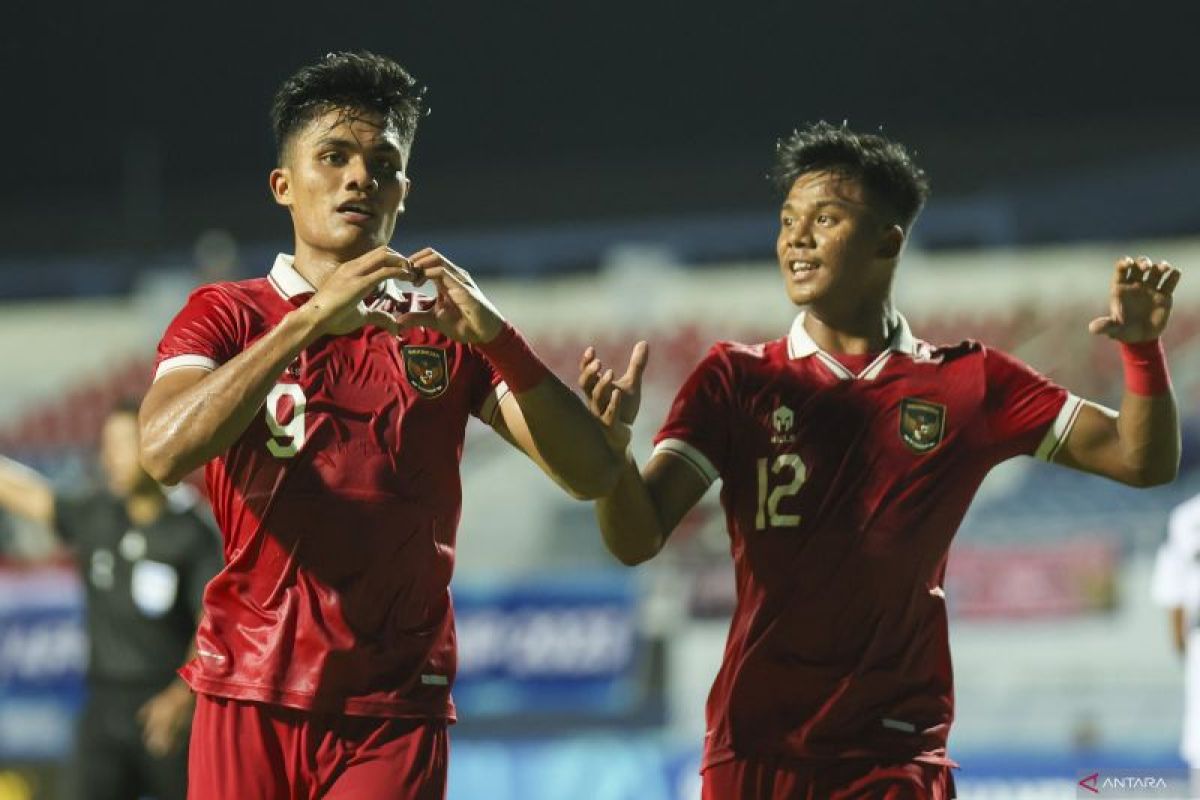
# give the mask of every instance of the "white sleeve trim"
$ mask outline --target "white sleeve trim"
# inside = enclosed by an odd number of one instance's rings
[[[493,424],[495,415],[499,408],[500,403],[504,397],[510,394],[510,390],[506,383],[501,380],[485,398],[477,414],[479,419],[490,426]]]
[[[200,355],[180,355],[163,360],[159,365],[155,373],[153,381],[157,380],[169,372],[183,368],[200,368],[210,372],[216,369],[218,365],[216,361],[208,357]]]
[[[1046,461],[1053,461],[1070,432],[1076,420],[1084,401],[1072,393],[1068,392],[1067,396],[1056,418],[1044,436],[1035,453],[1036,458]]]
[[[719,475],[717,470],[706,456],[698,449],[684,440],[671,438],[667,438],[658,443],[652,454],[666,453],[681,459],[695,470],[704,481],[706,485],[711,485]]]

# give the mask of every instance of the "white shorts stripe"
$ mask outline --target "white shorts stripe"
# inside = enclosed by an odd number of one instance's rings
[[[216,369],[218,365],[216,361],[208,357],[200,355],[180,355],[163,360],[156,370],[153,380],[156,381],[168,372],[183,368],[200,368],[210,372]]]
[[[690,465],[697,472],[707,485],[711,485],[715,481],[719,474],[708,458],[699,450],[684,440],[669,438],[661,441],[654,449],[653,454],[666,453],[680,458]]]

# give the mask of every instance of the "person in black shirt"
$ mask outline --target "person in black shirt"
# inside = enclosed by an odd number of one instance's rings
[[[138,463],[137,404],[121,403],[108,415],[101,433],[100,454],[108,490],[75,499],[56,495],[48,482],[37,473],[0,455],[0,508],[53,530],[74,551],[86,588],[86,623],[90,644],[87,703],[79,722],[73,777],[78,796],[90,800],[136,800],[146,795],[162,800],[186,798],[187,738],[194,702],[190,690],[174,671],[191,656],[204,587],[222,566],[220,544],[214,529],[191,509],[176,507]]]

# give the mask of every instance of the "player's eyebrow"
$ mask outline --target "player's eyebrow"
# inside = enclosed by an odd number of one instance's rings
[[[342,149],[358,149],[361,145],[357,142],[343,137],[333,136],[324,136],[315,143],[318,148],[323,147],[334,147]],[[369,148],[374,152],[385,152],[391,154],[400,154],[399,148],[385,138],[378,141]]]
[[[830,198],[828,199],[823,199],[807,205],[806,207],[814,210],[830,206],[835,206],[844,208],[848,208],[851,204],[849,202],[837,199]],[[789,211],[794,213],[798,210],[796,205],[788,201],[783,204],[781,211]]]

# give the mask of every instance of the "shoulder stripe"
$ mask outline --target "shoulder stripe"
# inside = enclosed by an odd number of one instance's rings
[[[654,448],[653,455],[664,453],[672,455],[682,459],[697,472],[707,485],[711,485],[719,475],[716,469],[708,458],[699,450],[685,441],[680,439],[667,438],[663,440]]]
[[[156,370],[153,381],[157,380],[169,372],[183,368],[200,368],[210,372],[216,369],[218,365],[216,361],[208,357],[200,355],[181,355],[165,359],[161,362]]]

